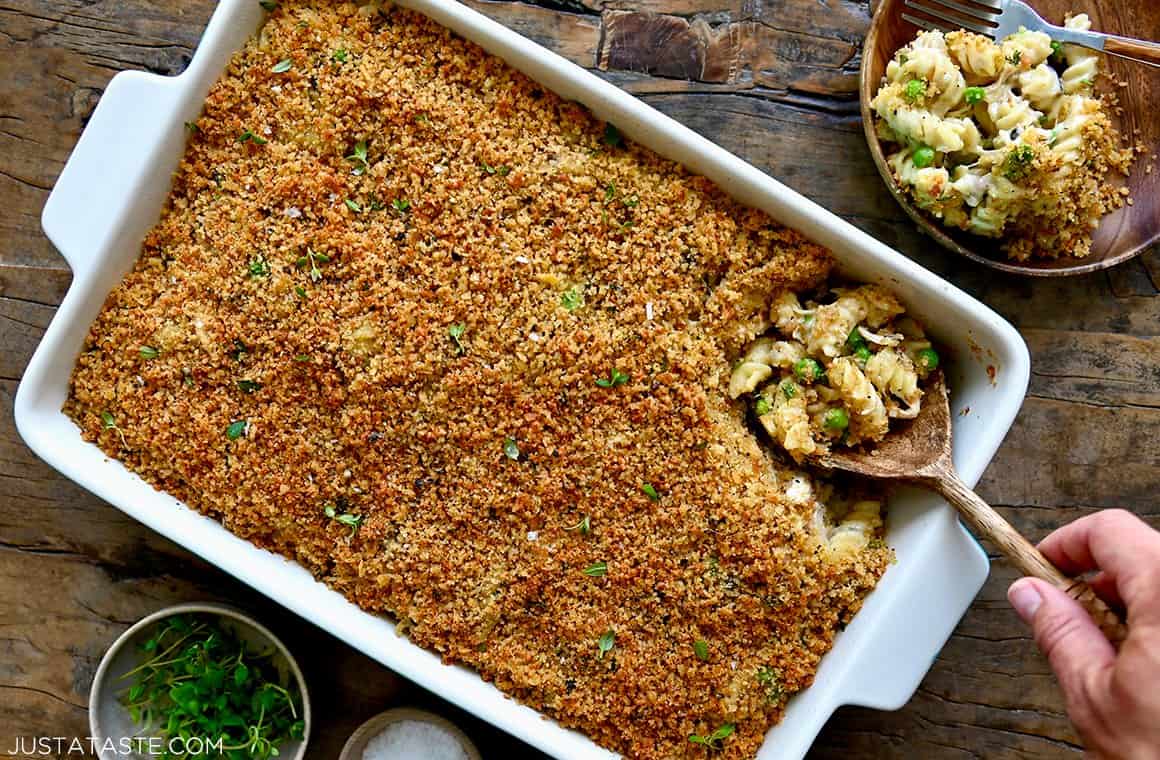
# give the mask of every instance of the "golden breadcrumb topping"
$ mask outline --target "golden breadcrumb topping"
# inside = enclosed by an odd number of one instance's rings
[[[881,541],[839,562],[828,559],[810,525],[816,502],[787,499],[778,467],[746,428],[742,406],[725,396],[733,358],[765,326],[774,292],[817,287],[832,266],[825,250],[730,200],[711,183],[643,149],[478,48],[414,12],[285,0],[212,88],[175,177],[171,195],[134,268],[108,297],[79,358],[65,410],[99,446],[150,482],[259,546],[292,558],[367,611],[393,615],[409,639],[477,672],[516,698],[631,758],[705,757],[705,747],[688,739],[722,729],[721,758],[751,757],[791,695],[810,684],[820,658],[891,560]]]

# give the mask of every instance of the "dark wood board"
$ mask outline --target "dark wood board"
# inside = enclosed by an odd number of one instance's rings
[[[471,5],[615,82],[968,290],[1020,326],[1034,357],[1031,393],[1014,428],[980,485],[980,492],[1032,539],[1093,510],[1122,505],[1160,524],[1160,297],[1160,250],[1109,271],[1070,279],[1031,281],[988,271],[949,254],[920,236],[883,187],[866,148],[858,116],[858,51],[870,17],[862,0],[545,0],[538,4],[472,0]],[[460,712],[264,599],[65,480],[37,459],[19,440],[12,418],[13,396],[22,371],[70,281],[68,269],[39,229],[39,216],[49,190],[111,75],[127,67],[174,75],[185,67],[213,8],[211,0],[11,0],[0,4],[0,636],[0,754],[19,736],[83,736],[87,731],[86,694],[99,657],[118,632],[149,611],[187,599],[223,599],[242,605],[280,631],[303,660],[319,710],[312,758],[334,759],[344,739],[361,720],[392,705],[430,706],[461,724],[491,757],[536,757],[519,742]],[[990,579],[909,705],[894,714],[846,707],[824,729],[812,754],[816,758],[1077,758],[1082,755],[1049,669],[1003,597],[1013,572],[997,560]]]

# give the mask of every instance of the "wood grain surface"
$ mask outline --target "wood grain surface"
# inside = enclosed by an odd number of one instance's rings
[[[472,6],[623,87],[967,289],[1019,326],[1034,355],[1030,395],[1001,451],[979,485],[979,493],[1033,541],[1059,525],[1101,508],[1124,506],[1160,526],[1160,251],[1155,250],[1110,271],[1068,279],[1033,281],[996,273],[952,256],[920,236],[881,184],[862,137],[856,93],[859,46],[870,16],[863,0],[540,0],[539,4],[471,0]],[[28,452],[14,429],[11,404],[20,375],[70,281],[69,272],[39,229],[39,210],[110,76],[127,67],[174,75],[185,67],[214,5],[210,0],[5,0],[0,3],[0,445],[0,754],[7,753],[15,736],[84,736],[87,692],[98,658],[120,630],[150,611],[177,601],[222,598],[244,606],[276,629],[303,660],[318,709],[317,741],[310,757],[330,760],[358,722],[389,706],[415,704],[432,708],[462,725],[490,757],[537,757],[520,743],[447,705],[240,585],[62,478]],[[1049,669],[1003,597],[1014,571],[998,559],[987,584],[908,705],[894,714],[846,707],[829,722],[812,753],[812,758],[1080,758],[1082,754]]]

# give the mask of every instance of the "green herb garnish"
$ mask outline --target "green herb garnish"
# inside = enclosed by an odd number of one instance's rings
[[[790,399],[794,398],[799,390],[797,384],[788,378],[779,383],[779,388],[785,398]]]
[[[303,737],[305,725],[301,716],[301,697],[274,666],[270,653],[256,653],[231,629],[209,615],[176,615],[147,630],[147,639],[139,648],[147,659],[120,679],[132,679],[119,697],[142,736],[158,736],[166,746],[177,737],[203,736],[223,747],[222,757],[264,760],[277,756],[280,745]],[[164,751],[163,758],[179,757]]]
[[[854,351],[854,355],[858,363],[863,367],[869,360],[873,354],[871,350],[868,346],[864,345],[859,347]]]
[[[583,570],[583,572],[586,576],[593,577],[601,577],[607,575],[607,562],[601,561],[592,564]]]
[[[584,285],[576,285],[567,290],[561,295],[560,302],[565,309],[570,312],[574,311],[584,306]]]
[[[616,368],[612,368],[608,378],[599,378],[595,380],[595,384],[602,388],[610,388],[622,385],[628,382],[631,376]]]
[[[495,166],[491,165],[486,162],[481,162],[481,168],[489,175],[507,176],[511,172],[511,167],[507,165],[503,165]]]
[[[652,501],[656,502],[660,500],[660,497],[657,491],[653,485],[649,483],[643,483],[641,486],[641,491]]]
[[[259,277],[268,276],[271,272],[269,265],[263,255],[259,253],[248,263],[248,273],[250,277]]]
[[[357,214],[362,212],[362,208],[360,204],[353,200],[348,198],[344,201],[346,206],[353,212]]]
[[[767,702],[774,703],[779,702],[784,693],[780,683],[780,674],[775,670],[768,666],[762,665],[757,669],[757,679],[765,695]]]
[[[1021,63],[1022,57],[1022,51],[1017,49],[1008,56],[1006,60],[1013,65],[1017,66]]]
[[[259,0],[259,5],[264,9],[269,12],[271,12],[275,10],[279,7],[279,3],[274,0]]]
[[[605,653],[611,651],[615,643],[615,632],[610,629],[600,636],[598,640],[598,658],[602,659]]]
[[[357,515],[347,512],[339,512],[336,506],[332,504],[326,504],[324,507],[324,514],[329,518],[351,529],[351,536],[355,535],[366,517],[361,515]]]
[[[565,528],[566,531],[577,531],[582,535],[586,535],[591,531],[590,522],[590,518],[588,515],[584,515],[576,524]]]
[[[235,441],[247,433],[248,429],[248,422],[245,420],[238,420],[230,423],[226,430],[226,436],[228,440]]]
[[[349,57],[349,51],[344,48],[339,48],[332,53],[331,60],[338,63],[344,63],[348,61]]]
[[[249,129],[245,129],[236,140],[241,143],[251,142],[257,145],[263,145],[269,142]]]
[[[271,69],[271,73],[284,73],[288,71],[292,68],[292,61],[289,59],[283,59],[274,65]]]
[[[772,406],[768,399],[759,395],[754,400],[754,412],[759,418],[768,414],[772,411]]]
[[[123,448],[128,448],[124,435],[116,423],[114,416],[109,411],[103,411],[99,413],[102,421],[102,429],[107,430],[112,430],[117,433],[121,440]]]
[[[140,347],[139,353],[142,359],[149,360],[155,359],[159,356],[160,352],[158,349],[147,345],[144,345]]]
[[[707,661],[709,658],[709,650],[707,641],[703,639],[699,639],[694,642],[693,647],[694,652],[697,658],[703,661]]]
[[[521,452],[515,439],[511,437],[505,437],[503,441],[502,447],[504,455],[509,459],[513,461],[518,461],[521,455]]]
[[[457,355],[461,356],[466,354],[466,349],[461,340],[466,330],[466,325],[463,323],[452,324],[448,329],[448,334],[451,340],[455,343]]]
[[[368,149],[365,141],[360,141],[355,144],[352,154],[345,157],[346,160],[361,165],[356,167],[353,171],[355,175],[360,175],[369,170]]]
[[[688,737],[689,743],[698,744],[704,746],[711,750],[721,750],[723,741],[734,733],[735,729],[735,724],[727,723],[719,727],[709,735],[704,736],[693,734]]]
[[[330,259],[326,254],[316,252],[308,247],[306,255],[298,257],[296,263],[299,268],[308,267],[309,276],[312,282],[317,282],[322,278],[322,273],[319,264],[329,263]]]
[[[410,202],[404,198],[396,198],[391,203],[392,208],[401,215],[406,213],[410,210],[411,206]]]
[[[236,381],[238,388],[243,392],[249,394],[261,389],[262,385],[258,382],[244,379]]]

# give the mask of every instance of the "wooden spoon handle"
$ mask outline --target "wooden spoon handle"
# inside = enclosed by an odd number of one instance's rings
[[[952,470],[927,482],[951,503],[979,537],[988,539],[1025,575],[1042,579],[1062,590],[1082,605],[1111,643],[1118,646],[1127,635],[1127,627],[1116,612],[1100,599],[1085,581],[1067,577],[1048,561],[1046,557],[990,506],[961,481]]]
[[[1123,57],[1156,65],[1160,65],[1160,43],[1154,42],[1109,36],[1105,41],[1105,48],[1106,52]]]

